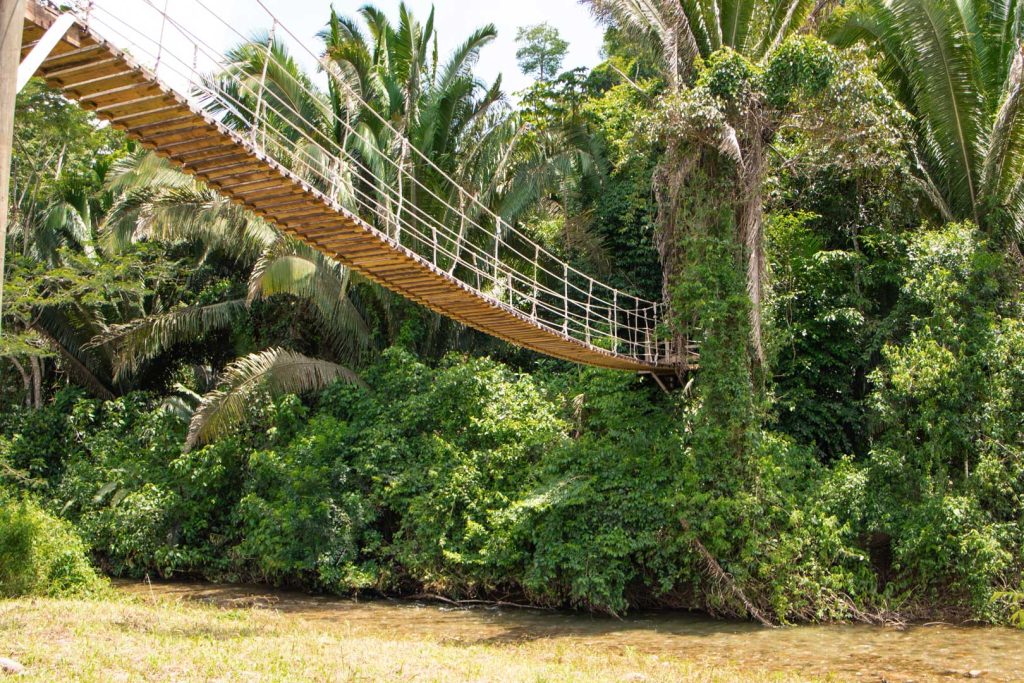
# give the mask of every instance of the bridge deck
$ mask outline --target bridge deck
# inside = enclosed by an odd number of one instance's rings
[[[527,314],[502,304],[463,283],[351,213],[334,208],[327,198],[287,169],[258,152],[247,140],[164,85],[126,54],[75,23],[35,74],[88,110],[228,198],[341,263],[389,289],[446,316],[518,346],[574,362],[629,371],[667,373],[676,369],[665,359],[647,362],[612,352],[534,323]],[[32,1],[28,2],[23,37],[23,58],[58,16]]]

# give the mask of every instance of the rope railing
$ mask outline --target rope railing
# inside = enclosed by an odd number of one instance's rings
[[[217,121],[229,120],[239,136],[236,141],[291,172],[331,207],[357,216],[387,242],[474,290],[477,294],[549,331],[644,362],[667,363],[669,345],[658,340],[658,325],[664,318],[662,305],[613,288],[576,269],[490,209],[403,136],[319,57],[311,52],[258,0],[272,28],[262,49],[261,74],[246,73],[167,11],[167,0],[138,0],[140,10],[149,10],[159,22],[159,37],[155,40],[139,28],[141,17],[133,16],[131,24],[94,2],[79,10],[79,20],[98,36],[132,55],[139,63],[149,60],[156,77]],[[268,68],[275,66],[273,49],[280,33],[287,35],[323,67],[325,75],[345,90],[357,110],[336,116],[318,89],[278,67],[268,83]],[[288,88],[318,104],[321,121],[311,121],[318,113],[301,110],[275,87],[274,79],[288,78]],[[352,115],[376,117],[390,136],[383,146],[353,120]],[[191,1],[245,42],[251,41],[201,0]],[[345,133],[339,142],[324,130],[324,123]],[[426,168],[436,182],[430,184],[415,171]],[[376,150],[372,161],[361,154],[358,147]],[[413,202],[412,192],[423,199]]]

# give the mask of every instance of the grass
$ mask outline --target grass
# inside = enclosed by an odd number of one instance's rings
[[[149,599],[116,594],[107,599],[90,601],[30,599],[0,601],[0,657],[11,657],[28,668],[18,681],[461,681],[752,681],[778,681],[808,680],[783,674],[723,669],[624,650],[591,647],[550,639],[494,644],[458,644],[438,638],[411,640],[362,625],[311,620],[266,608],[229,609],[162,598]]]

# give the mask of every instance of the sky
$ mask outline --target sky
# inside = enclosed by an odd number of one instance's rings
[[[514,93],[529,85],[531,79],[520,73],[515,57],[517,27],[547,22],[556,27],[571,47],[562,68],[590,67],[600,62],[600,50],[603,30],[595,23],[588,9],[575,0],[405,0],[422,24],[434,4],[441,59],[477,28],[491,22],[498,28],[498,38],[482,50],[476,73],[490,84],[501,72],[506,93]],[[194,49],[173,27],[161,23],[159,11],[166,4],[168,15],[220,52],[239,40],[239,33],[247,36],[255,31],[268,29],[272,21],[256,0],[95,0],[94,20],[96,30],[121,48],[126,43],[143,64],[153,66],[157,50],[155,43],[163,31],[163,42],[170,57],[161,54],[162,75],[176,86],[174,70],[187,71],[179,59],[189,62],[196,57]],[[260,0],[279,21],[315,52],[315,34],[327,21],[331,0]],[[339,13],[354,16],[366,0],[332,0]],[[375,5],[397,21],[399,0],[376,0]],[[313,57],[294,46],[292,51],[309,70],[316,68]],[[200,3],[214,10],[226,23],[218,22]],[[203,55],[198,56],[199,67],[203,70]]]

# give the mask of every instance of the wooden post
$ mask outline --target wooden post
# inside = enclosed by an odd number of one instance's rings
[[[2,316],[3,290],[5,267],[5,250],[8,225],[11,164],[12,160],[14,119],[17,91],[16,87],[18,66],[20,62],[23,26],[25,14],[25,0],[0,0],[0,316]]]

